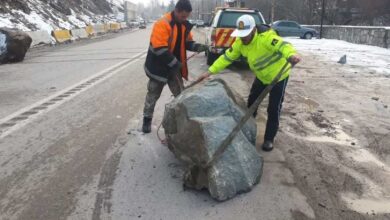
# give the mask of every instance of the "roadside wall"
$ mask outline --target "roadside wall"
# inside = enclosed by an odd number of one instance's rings
[[[55,42],[51,35],[46,31],[35,31],[33,32],[27,32],[28,35],[32,38],[32,42],[31,47],[42,44],[54,44]]]
[[[87,29],[74,29],[70,31],[72,32],[71,33],[74,39],[76,40],[81,39],[85,39],[89,37],[89,35],[86,30]]]
[[[380,27],[358,26],[345,26],[323,25],[323,37],[330,39],[336,39],[343,40],[348,42],[360,44],[364,44],[388,48],[390,47],[390,27]],[[319,25],[303,25],[306,27],[316,29],[317,31],[321,30]]]

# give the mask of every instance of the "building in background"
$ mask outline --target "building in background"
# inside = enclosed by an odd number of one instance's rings
[[[225,0],[193,0],[191,1],[193,8],[191,19],[196,20],[202,20],[206,22],[206,23],[210,21],[216,8],[218,7],[222,7],[226,6],[225,4]]]
[[[129,23],[133,20],[136,20],[137,18],[137,5],[131,2],[127,1],[126,0],[124,6],[125,22]]]

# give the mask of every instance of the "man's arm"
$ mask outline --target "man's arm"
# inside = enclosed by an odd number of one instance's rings
[[[194,52],[203,52],[207,50],[207,46],[203,44],[197,43],[193,40],[193,36],[192,32],[190,32],[186,40],[186,50],[188,50]]]
[[[151,38],[151,47],[149,48],[158,58],[161,61],[166,65],[172,69],[180,67],[181,65],[179,61],[176,58],[169,50],[168,44],[170,33],[170,27],[168,23],[163,20],[159,20],[161,21],[156,22],[153,28]]]
[[[287,60],[294,65],[300,62],[300,58],[297,54],[296,50],[295,49],[289,42],[285,41],[273,30],[269,30],[269,31],[266,38],[265,37],[265,41],[261,42],[265,44],[266,48],[273,52],[280,53]]]
[[[197,81],[201,81],[206,78],[207,78],[211,75],[217,74],[218,73],[224,69],[236,60],[240,58],[241,54],[241,43],[236,39],[231,48],[226,51],[225,54],[220,56],[212,65],[207,72],[206,72],[202,74],[198,77]]]
[[[236,60],[240,58],[241,54],[241,42],[240,44],[239,40],[235,40],[231,48],[230,48],[222,55],[210,66],[209,71],[212,74],[216,74],[223,70],[224,69]]]

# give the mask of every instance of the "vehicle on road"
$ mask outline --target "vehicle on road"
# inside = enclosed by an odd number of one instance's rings
[[[132,28],[140,27],[139,26],[140,24],[141,23],[136,20],[132,20],[129,22],[129,26]]]
[[[205,27],[205,22],[202,20],[196,20],[195,24],[197,28],[200,27]]]
[[[281,20],[273,23],[272,23],[271,27],[278,32],[279,35],[283,37],[295,36],[304,39],[312,39],[312,38],[317,36],[318,34],[316,30],[309,28],[303,27],[297,23],[298,22],[292,21]]]
[[[147,26],[146,21],[140,21],[139,28],[142,29],[146,29],[146,24]]]
[[[235,38],[231,37],[232,33],[236,27],[236,22],[239,17],[246,14],[253,16],[256,22],[256,25],[265,24],[264,18],[262,14],[258,9],[240,8],[217,8],[215,13],[210,23],[210,27],[208,30],[206,38],[206,44],[209,48],[206,52],[207,60],[207,64],[209,65],[213,64],[215,60],[227,50],[234,42]]]

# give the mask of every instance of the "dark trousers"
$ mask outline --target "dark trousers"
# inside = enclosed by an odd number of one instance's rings
[[[183,89],[184,87],[182,78],[179,72],[178,74],[171,78],[173,79],[168,79],[168,82],[166,83],[161,82],[153,79],[149,79],[148,85],[147,88],[147,94],[145,99],[144,110],[144,117],[149,118],[153,118],[153,117],[155,106],[157,102],[160,97],[163,90],[163,89],[167,83],[168,85],[170,90],[175,97],[179,95]]]
[[[275,85],[271,91],[269,97],[269,102],[267,110],[268,115],[265,134],[264,136],[264,140],[273,142],[278,130],[279,126],[280,113],[282,108],[282,104],[284,99],[285,89],[287,85],[288,77]],[[259,80],[256,77],[253,83],[248,100],[248,109],[268,85],[265,85]],[[257,109],[253,116],[256,117],[257,113]]]

